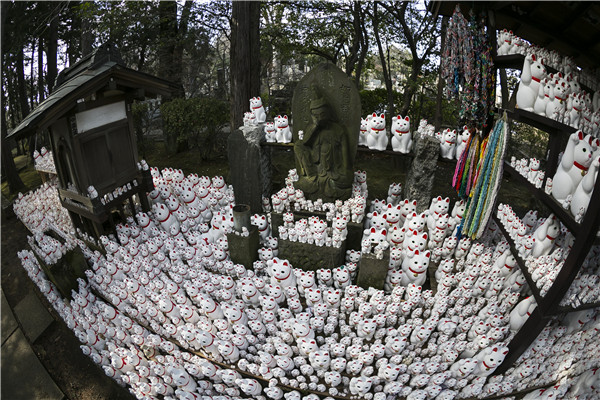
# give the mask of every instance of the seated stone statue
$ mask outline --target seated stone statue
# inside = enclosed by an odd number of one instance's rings
[[[337,119],[332,109],[323,97],[317,97],[310,102],[310,108],[312,120],[305,130],[302,136],[295,142],[294,149],[300,179],[296,182],[295,187],[303,190],[307,198],[321,198],[327,201],[338,199],[346,199],[350,197],[353,178],[349,148],[348,133],[346,129]]]

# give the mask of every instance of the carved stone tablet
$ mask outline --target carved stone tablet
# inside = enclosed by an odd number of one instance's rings
[[[326,201],[350,198],[360,121],[361,105],[358,91],[350,80],[341,70],[331,63],[324,63],[311,70],[299,83],[295,90],[292,103],[294,149],[296,157],[296,166],[300,179],[295,186],[303,190],[306,198],[314,200],[320,198]]]

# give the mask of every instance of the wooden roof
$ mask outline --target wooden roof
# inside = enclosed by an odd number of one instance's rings
[[[556,50],[560,55],[572,57],[577,65],[586,69],[594,69],[600,67],[600,2],[558,1],[520,1],[516,2],[502,1],[479,2],[433,1],[429,4],[429,9],[442,15],[451,16],[458,2],[462,12],[467,18],[471,9],[488,11],[491,18],[492,25],[497,29],[503,29],[512,30],[514,34],[532,43],[543,47],[549,50]]]
[[[128,91],[137,91],[136,95],[141,98],[161,96],[170,97],[178,88],[174,83],[125,67],[118,55],[111,46],[104,45],[72,66],[62,71],[57,78],[56,88],[47,99],[42,102],[15,128],[9,133],[8,137],[17,139],[34,134],[45,129],[71,109],[76,106],[78,101],[100,90],[113,87]]]

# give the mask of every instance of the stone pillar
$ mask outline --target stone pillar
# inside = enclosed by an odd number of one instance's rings
[[[347,227],[348,233],[345,242],[345,246],[346,250],[351,250],[349,249],[360,251],[361,249],[361,242],[364,230],[363,223],[348,222]],[[316,216],[323,220],[326,220],[326,213],[317,211],[313,212],[303,211],[294,211],[293,213],[295,222],[301,219],[306,219],[312,216]],[[273,236],[278,236],[278,227],[283,225],[283,214],[272,212],[271,215],[271,231]],[[331,223],[329,221],[327,226],[331,227]]]
[[[404,196],[412,200],[417,200],[417,212],[420,213],[428,209],[430,200],[432,196],[432,192],[439,154],[440,143],[436,138],[429,136],[421,136],[417,141],[414,151],[414,156],[412,164],[408,172],[405,186],[404,187]]]
[[[331,269],[341,266],[345,263],[346,247],[344,240],[341,247],[318,246],[313,244],[305,243],[294,241],[279,239],[278,246],[279,250],[278,257],[282,259],[287,259],[295,268],[299,268],[305,271],[315,271],[322,268]]]
[[[253,225],[249,231],[249,236],[245,237],[233,233],[227,234],[227,237],[229,245],[229,251],[231,260],[236,264],[242,264],[248,269],[252,269],[254,261],[258,260],[258,250],[260,246],[258,229]]]
[[[230,134],[228,141],[229,174],[228,181],[234,188],[236,204],[249,204],[252,214],[262,212],[262,196],[269,197],[271,193],[271,162],[270,153],[261,147],[261,141],[264,140],[263,124],[249,127],[241,127]]]
[[[388,271],[389,259],[389,250],[384,251],[383,259],[377,259],[374,254],[363,254],[359,263],[356,284],[365,289],[372,288],[383,290]]]

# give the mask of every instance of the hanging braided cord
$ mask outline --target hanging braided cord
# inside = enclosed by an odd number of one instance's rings
[[[480,157],[479,158],[477,163],[476,164],[476,169],[475,169],[473,178],[470,181],[470,185],[474,185],[477,181],[485,160],[483,156],[484,155],[486,154],[486,151],[489,140],[489,135],[488,138],[484,139],[481,143],[480,148],[478,153]],[[469,186],[468,189],[469,194],[474,186]]]
[[[462,14],[458,4],[449,22],[446,33],[446,44],[443,50],[441,76],[446,82],[446,91],[449,98],[455,98],[459,103],[459,120],[482,130],[493,108],[495,81],[492,58],[492,47],[487,35],[485,27],[485,16],[482,12],[478,19],[475,14],[471,14],[469,22]]]
[[[482,148],[484,153],[480,160],[480,170],[467,204],[467,209],[460,228],[460,233],[474,239],[479,238],[482,234],[488,222],[499,186],[501,180],[502,164],[506,147],[507,139],[507,128],[506,117],[498,120],[494,129],[490,135],[486,144],[482,142]]]
[[[464,149],[457,162],[454,173],[452,183],[452,187],[458,192],[460,188],[460,184],[459,183],[463,174],[465,168],[467,164],[468,157],[467,156],[470,150],[471,144],[473,141],[474,134],[470,134]]]
[[[481,222],[475,236],[476,238],[480,238],[483,234],[489,223],[491,214],[494,208],[500,187],[503,174],[503,162],[508,140],[508,124],[506,119],[506,115],[504,115],[503,127],[501,137],[499,141],[499,147],[494,158],[493,171],[494,175],[490,185],[491,190],[485,200]]]

